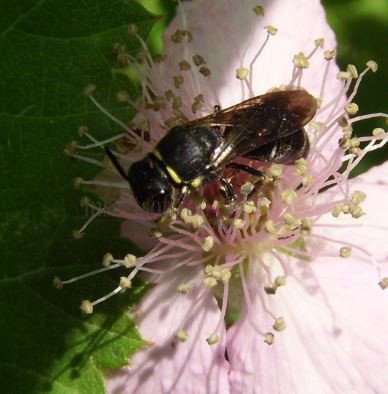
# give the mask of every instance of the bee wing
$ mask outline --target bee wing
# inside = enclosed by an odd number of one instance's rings
[[[297,132],[302,127],[308,123],[316,113],[317,107],[316,99],[304,90],[277,91],[269,93],[249,99],[219,112],[189,123],[191,125],[203,125],[223,128],[223,142],[216,152],[213,159],[216,166],[225,163],[267,144]]]

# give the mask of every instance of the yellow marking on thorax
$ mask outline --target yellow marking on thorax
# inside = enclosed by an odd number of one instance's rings
[[[182,181],[178,174],[175,172],[176,171],[169,166],[166,166],[166,168],[170,176],[173,180],[174,182],[178,184],[182,183]]]
[[[153,154],[156,158],[165,164],[165,166],[166,169],[168,173],[171,178],[175,183],[180,184],[182,183],[182,179],[180,177],[176,172],[174,169],[167,165],[166,165],[164,160],[160,152],[156,149],[154,149]]]
[[[157,149],[154,149],[153,152],[152,152],[155,157],[159,160],[163,162],[164,162],[163,158],[160,153]]]

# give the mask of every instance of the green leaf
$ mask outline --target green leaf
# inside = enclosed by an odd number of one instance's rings
[[[3,393],[104,393],[103,377],[100,368],[116,368],[127,363],[129,356],[144,345],[126,311],[129,306],[138,300],[144,290],[143,284],[135,283],[133,289],[98,306],[93,316],[84,316],[78,308],[82,299],[95,299],[116,288],[121,272],[95,277],[70,285],[59,291],[52,287],[52,280],[55,275],[65,278],[99,268],[103,255],[109,251],[119,258],[135,249],[129,242],[119,238],[120,222],[109,218],[100,218],[89,227],[84,238],[76,242],[71,233],[88,219],[88,214],[80,206],[81,193],[73,189],[73,179],[78,176],[93,177],[98,168],[69,158],[62,153],[67,143],[79,137],[77,133],[78,127],[84,124],[95,137],[104,138],[122,131],[102,114],[82,93],[84,87],[93,82],[97,87],[95,97],[107,108],[126,123],[134,113],[116,102],[114,93],[125,88],[133,98],[137,89],[113,72],[117,65],[116,55],[111,51],[114,43],[124,44],[132,56],[141,48],[138,39],[128,34],[128,24],[135,23],[142,38],[146,40],[156,18],[137,3],[123,0],[103,1],[22,0],[4,5],[0,17],[0,129],[0,274],[0,388]],[[96,158],[102,157],[97,149]]]

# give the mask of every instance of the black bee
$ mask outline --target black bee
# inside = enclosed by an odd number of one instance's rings
[[[266,162],[272,162],[282,164],[293,164],[297,159],[306,157],[309,151],[308,137],[303,127],[314,117],[317,109],[316,99],[304,90],[299,90],[276,91],[249,99],[224,110],[215,109],[213,114],[172,128],[159,142],[153,151],[144,158],[132,164],[126,173],[110,150],[106,147],[106,153],[122,177],[128,181],[139,206],[148,212],[163,213],[171,207],[177,207],[190,190],[197,189],[216,180],[220,182],[223,193],[228,200],[233,200],[234,194],[232,186],[223,176],[223,171],[227,168],[233,168],[260,177],[265,174],[249,166],[235,162],[241,157]]]

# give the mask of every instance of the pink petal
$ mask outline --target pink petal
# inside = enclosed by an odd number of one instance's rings
[[[352,257],[345,259],[338,257],[317,257],[311,262],[294,262],[294,270],[285,287],[280,289],[274,296],[261,295],[258,288],[251,312],[245,310],[239,322],[228,331],[228,354],[231,368],[230,381],[232,393],[299,393],[384,393],[388,384],[388,354],[386,347],[388,340],[388,296],[377,284],[381,277],[369,257],[354,249]],[[381,276],[388,275],[387,246],[388,224],[388,213],[383,204],[387,201],[387,183],[379,180],[387,171],[388,163],[373,169],[354,182],[357,188],[367,185],[368,198],[363,205],[368,214],[363,220],[374,229],[366,227],[354,228],[331,228],[325,231],[333,238],[348,240],[362,246],[371,252],[376,262],[380,262]],[[267,346],[255,327],[265,331],[272,331],[273,318],[264,310],[259,297],[265,297],[269,309],[276,317],[283,316],[287,326],[284,332],[276,333],[273,345]],[[340,246],[333,244],[332,249]]]
[[[206,342],[206,338],[213,333],[221,313],[211,292],[198,289],[194,289],[186,295],[179,294],[176,290],[178,285],[183,282],[195,279],[196,273],[190,269],[186,269],[167,277],[146,295],[140,305],[137,312],[139,329],[143,337],[151,343],[150,347],[135,354],[131,360],[128,367],[108,379],[107,388],[109,393],[188,393],[229,393],[228,376],[228,364],[225,358],[225,331],[222,332],[224,339],[217,344],[211,346]],[[175,335],[180,328],[186,329],[189,336],[186,342],[180,342],[176,340]],[[181,325],[182,319],[186,319],[187,327]]]
[[[371,263],[371,258],[364,253],[360,252],[357,247],[367,251],[376,262],[388,262],[388,210],[385,208],[388,200],[388,182],[386,176],[388,172],[388,161],[380,166],[376,166],[361,176],[350,181],[350,191],[360,190],[366,193],[366,200],[361,204],[362,208],[366,215],[358,219],[354,219],[349,215],[342,215],[338,218],[333,218],[332,215],[326,215],[320,219],[319,225],[325,227],[318,227],[316,233],[339,241],[338,248],[341,247],[341,240],[343,245],[350,244],[354,245],[353,255],[358,252],[358,258]]]
[[[156,245],[158,239],[150,234],[153,227],[153,222],[148,221],[136,220],[127,220],[122,223],[121,229],[121,236],[130,240],[139,247],[144,250],[149,250]]]

